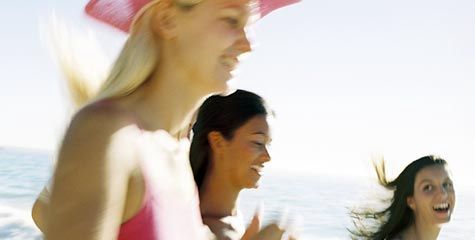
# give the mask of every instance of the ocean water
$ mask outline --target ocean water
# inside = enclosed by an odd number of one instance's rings
[[[260,202],[263,206],[264,214],[264,223],[278,219],[283,215],[287,215],[289,219],[295,220],[301,239],[350,239],[347,230],[353,225],[347,214],[350,208],[362,204],[373,191],[375,184],[368,181],[352,177],[318,176],[287,174],[272,174],[263,176],[258,190],[245,190],[240,199],[241,209],[246,219],[250,218]],[[31,219],[30,212],[33,201],[48,179],[51,172],[51,157],[48,153],[26,150],[0,148],[0,239],[43,239]],[[439,239],[456,240],[464,240],[475,239],[475,194],[467,188],[457,189],[457,202],[455,211],[451,222],[443,227]]]
[[[42,152],[0,148],[0,239],[42,239],[31,218],[30,210],[34,201],[48,179],[51,171],[51,165],[50,156],[46,153]]]
[[[264,217],[273,220],[278,219],[282,212],[287,212],[291,219],[295,216],[299,219],[297,223],[301,239],[307,240],[316,239],[332,240],[337,239],[351,239],[347,231],[354,226],[347,213],[356,207],[366,205],[374,206],[381,197],[390,195],[377,185],[371,178],[365,179],[349,177],[294,175],[275,176],[263,177],[261,185],[258,190],[246,190],[241,198],[241,205],[246,216],[251,217],[256,208],[256,202],[264,201]],[[456,190],[456,205],[450,223],[444,225],[439,236],[441,240],[470,240],[475,239],[475,194],[466,187]],[[368,201],[370,197],[374,201]]]

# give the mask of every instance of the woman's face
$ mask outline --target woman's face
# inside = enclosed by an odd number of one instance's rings
[[[238,57],[242,54],[251,51],[250,43],[244,30],[250,15],[249,0],[204,0],[193,7],[192,11],[180,11],[178,19],[179,29],[176,40],[177,52],[180,64],[192,80],[196,87],[208,92],[223,92],[227,90],[227,81],[232,77],[231,73],[236,67],[238,63]]]
[[[219,171],[225,171],[230,178],[230,180],[234,186],[240,189],[247,188],[257,188],[259,180],[261,176],[265,163],[271,160],[267,147],[271,140],[266,116],[255,116],[249,120],[242,126],[236,130],[232,139],[228,140],[224,140],[224,145],[221,159],[217,159],[222,162],[219,164],[222,169],[216,169]]]
[[[422,220],[427,223],[432,224],[441,224],[449,221],[455,205],[455,193],[452,181],[445,165],[432,165],[424,168],[417,173],[414,186],[414,195],[408,198],[408,204],[415,213],[416,221]]]

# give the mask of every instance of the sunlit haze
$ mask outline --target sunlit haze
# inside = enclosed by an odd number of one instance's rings
[[[475,35],[475,1],[469,0],[452,1],[432,0],[413,1],[341,0],[305,0],[300,3],[272,13],[251,27],[255,51],[244,57],[232,83],[233,87],[254,91],[266,98],[276,114],[273,124],[272,162],[268,165],[271,171],[290,173],[372,175],[371,157],[383,155],[387,161],[390,176],[394,176],[409,162],[425,155],[435,154],[447,159],[457,180],[464,183],[475,169],[473,153],[475,146]],[[46,0],[42,1],[3,1],[0,8],[0,24],[2,31],[0,42],[0,146],[10,146],[54,150],[67,121],[68,100],[61,74],[47,46],[43,31],[54,11],[56,15],[78,31],[92,31],[109,56],[114,57],[125,39],[124,35],[87,18],[82,12],[84,0]]]

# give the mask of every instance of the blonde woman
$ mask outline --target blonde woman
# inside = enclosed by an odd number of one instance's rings
[[[208,95],[225,91],[229,80],[241,54],[251,50],[244,28],[250,15],[250,1],[246,0],[120,0],[92,0],[85,9],[91,16],[131,34],[106,79],[97,90],[89,86],[87,80],[75,72],[75,63],[66,61],[69,56],[60,56],[75,99],[81,106],[80,110],[74,115],[62,141],[48,199],[39,198],[33,210],[33,216],[48,240],[63,239],[141,239],[146,240],[169,239],[210,239],[209,231],[204,227],[200,216],[198,195],[187,156],[188,143],[172,138],[190,122],[192,114]],[[253,239],[277,239],[282,230],[273,225],[254,235]]]

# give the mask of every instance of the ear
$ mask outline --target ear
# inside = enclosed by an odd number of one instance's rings
[[[211,131],[208,135],[207,137],[212,151],[216,152],[220,152],[224,146],[225,141],[224,137],[220,132],[216,131]]]
[[[410,196],[406,198],[406,202],[409,207],[414,211],[416,210],[416,206],[415,201],[413,196]]]
[[[169,1],[161,1],[154,6],[153,15],[151,19],[151,27],[154,33],[164,39],[171,39],[177,35],[177,9],[175,5]]]

